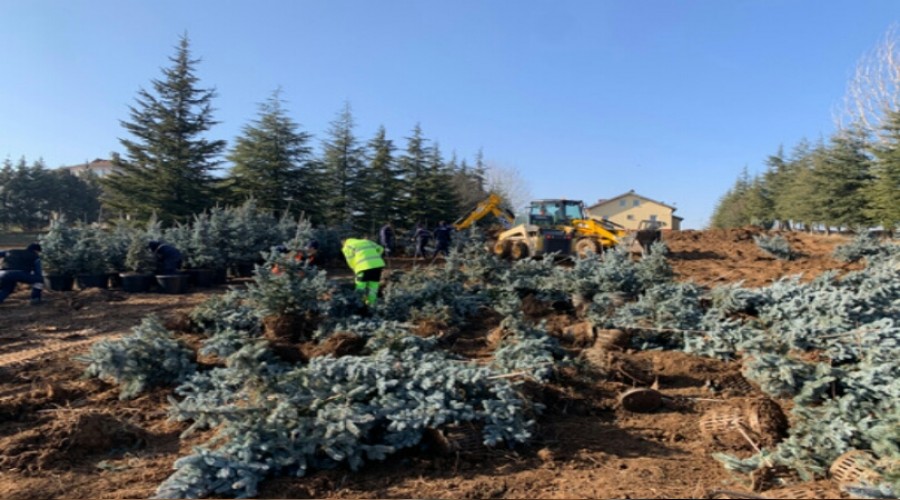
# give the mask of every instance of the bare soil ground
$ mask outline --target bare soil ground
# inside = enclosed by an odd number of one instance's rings
[[[263,484],[259,497],[273,498],[698,498],[720,489],[748,491],[749,478],[732,475],[710,456],[724,447],[703,437],[697,422],[705,411],[758,395],[752,386],[737,384],[724,393],[711,393],[709,384],[726,385],[738,372],[738,365],[674,352],[626,352],[620,356],[633,366],[650,371],[670,403],[651,413],[632,413],[621,408],[616,398],[636,383],[628,378],[571,370],[547,386],[530,388],[549,408],[541,419],[536,439],[529,446],[513,450],[485,450],[441,456],[410,452],[369,464],[356,473],[343,469],[316,472],[305,478],[272,478]],[[106,290],[46,293],[46,304],[30,308],[24,288],[0,305],[0,498],[147,498],[171,472],[173,462],[209,436],[199,435],[186,442],[177,437],[186,425],[166,420],[168,389],[157,389],[128,402],[118,400],[118,388],[98,380],[80,377],[85,366],[72,358],[100,339],[125,335],[149,313],[173,320],[224,287],[181,295],[135,294]],[[710,286],[741,281],[747,286],[764,286],[786,275],[802,274],[808,280],[831,268],[843,273],[853,268],[830,258],[835,246],[846,241],[845,237],[785,233],[798,258],[789,262],[777,261],[758,249],[753,240],[756,229],[668,232],[664,238],[671,250],[670,261],[679,279]],[[497,318],[484,317],[460,336],[453,348],[476,358],[487,354],[489,332],[497,326]],[[565,327],[570,319],[549,317],[550,323]],[[408,268],[412,262],[399,259],[391,265]],[[347,276],[345,271],[335,269],[335,276]],[[820,488],[834,488],[827,481]],[[582,349],[572,344],[573,354]]]

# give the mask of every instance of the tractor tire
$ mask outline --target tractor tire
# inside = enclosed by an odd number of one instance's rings
[[[510,255],[511,243],[509,240],[500,240],[495,243],[493,247],[493,251],[494,255],[500,258],[509,258]]]
[[[529,249],[526,243],[522,241],[518,241],[513,243],[510,255],[513,260],[521,260],[527,258],[529,255]]]
[[[596,240],[589,238],[581,238],[576,242],[575,249],[576,255],[580,258],[586,258],[589,253],[594,253],[599,255],[600,251],[600,246]]]

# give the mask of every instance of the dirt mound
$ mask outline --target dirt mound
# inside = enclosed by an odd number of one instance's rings
[[[114,455],[138,448],[146,443],[146,434],[143,430],[108,413],[90,410],[84,411],[61,409],[53,412],[56,416],[47,425],[25,431],[0,441],[0,466],[34,472],[49,468],[56,468],[70,466],[90,456],[101,454]]]
[[[829,270],[844,272],[861,268],[862,264],[846,264],[836,260],[831,256],[836,246],[849,242],[848,236],[812,234],[795,232],[769,232],[753,227],[729,229],[669,231],[664,232],[663,239],[670,251],[669,261],[679,280],[692,281],[701,285],[712,286],[741,281],[748,287],[765,286],[785,276],[798,275],[806,282]],[[759,248],[754,241],[755,236],[776,234],[784,236],[795,256],[791,261],[777,259]]]

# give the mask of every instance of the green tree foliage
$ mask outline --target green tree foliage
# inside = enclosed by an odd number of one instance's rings
[[[199,60],[191,58],[188,36],[182,36],[171,66],[163,70],[163,79],[152,80],[153,92],[140,89],[135,105],[130,107],[130,121],[123,121],[122,125],[134,138],[120,140],[126,154],[113,153],[112,161],[115,169],[104,181],[105,201],[110,207],[138,218],[147,219],[155,212],[163,222],[182,221],[212,205],[216,198],[217,191],[212,173],[219,164],[218,157],[225,147],[225,141],[206,139],[206,133],[217,123],[213,119],[212,100],[216,95],[214,90],[199,88],[195,68]]]
[[[364,148],[359,143],[354,134],[355,124],[350,105],[345,103],[344,108],[330,125],[324,145],[322,162],[323,174],[323,189],[318,200],[323,206],[325,224],[336,226],[343,225],[354,225],[354,214],[363,208],[364,183],[360,176],[365,164]]]
[[[19,229],[28,231],[46,228],[53,217],[63,216],[73,221],[92,222],[98,220],[100,205],[99,200],[100,190],[96,176],[89,173],[82,176],[76,176],[66,170],[49,170],[41,159],[29,165],[23,157],[15,165],[9,160],[4,161],[0,173],[0,226],[6,230]]]
[[[894,110],[887,114],[886,121],[883,126],[883,135],[885,142],[873,147],[872,151],[876,160],[872,170],[873,178],[866,190],[869,206],[868,214],[876,223],[880,224],[887,230],[893,230],[900,222],[900,180],[900,110]]]
[[[404,209],[402,220],[408,228],[419,222],[427,222],[428,215],[429,165],[430,152],[426,144],[427,140],[423,135],[421,126],[417,124],[414,128],[411,136],[406,138],[407,144],[404,154],[399,158],[399,163],[403,185],[402,197],[397,200]]]
[[[361,187],[367,204],[365,211],[360,216],[361,220],[359,224],[368,233],[374,235],[383,224],[395,220],[400,212],[396,202],[396,194],[400,186],[399,170],[394,156],[396,149],[392,141],[387,138],[385,128],[381,126],[374,137],[367,144],[370,155],[363,177],[365,181]]]
[[[732,187],[720,199],[712,215],[710,225],[715,228],[719,228],[738,227],[750,224],[751,220],[747,204],[748,195],[751,190],[751,180],[745,167],[740,176]]]
[[[303,212],[310,216],[317,213],[319,206],[316,202],[318,177],[313,170],[312,149],[308,144],[312,135],[299,130],[299,125],[290,118],[280,95],[280,90],[276,90],[265,103],[260,104],[258,118],[243,128],[243,135],[238,138],[228,157],[233,166],[230,172],[230,188],[242,201],[254,197],[259,207],[279,212],[290,210],[296,213]]]
[[[818,160],[813,175],[812,182],[816,200],[816,205],[822,220],[828,228],[852,227],[869,224],[870,220],[865,215],[864,210],[867,204],[864,188],[871,179],[871,161],[866,152],[867,145],[864,133],[859,129],[852,128],[837,132],[830,140],[829,145]]]

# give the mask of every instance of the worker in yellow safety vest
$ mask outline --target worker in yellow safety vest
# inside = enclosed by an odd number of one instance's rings
[[[349,266],[355,275],[356,290],[362,294],[365,304],[370,307],[375,305],[380,284],[381,273],[385,263],[382,257],[384,251],[383,247],[367,239],[346,238],[342,242],[342,252]]]

